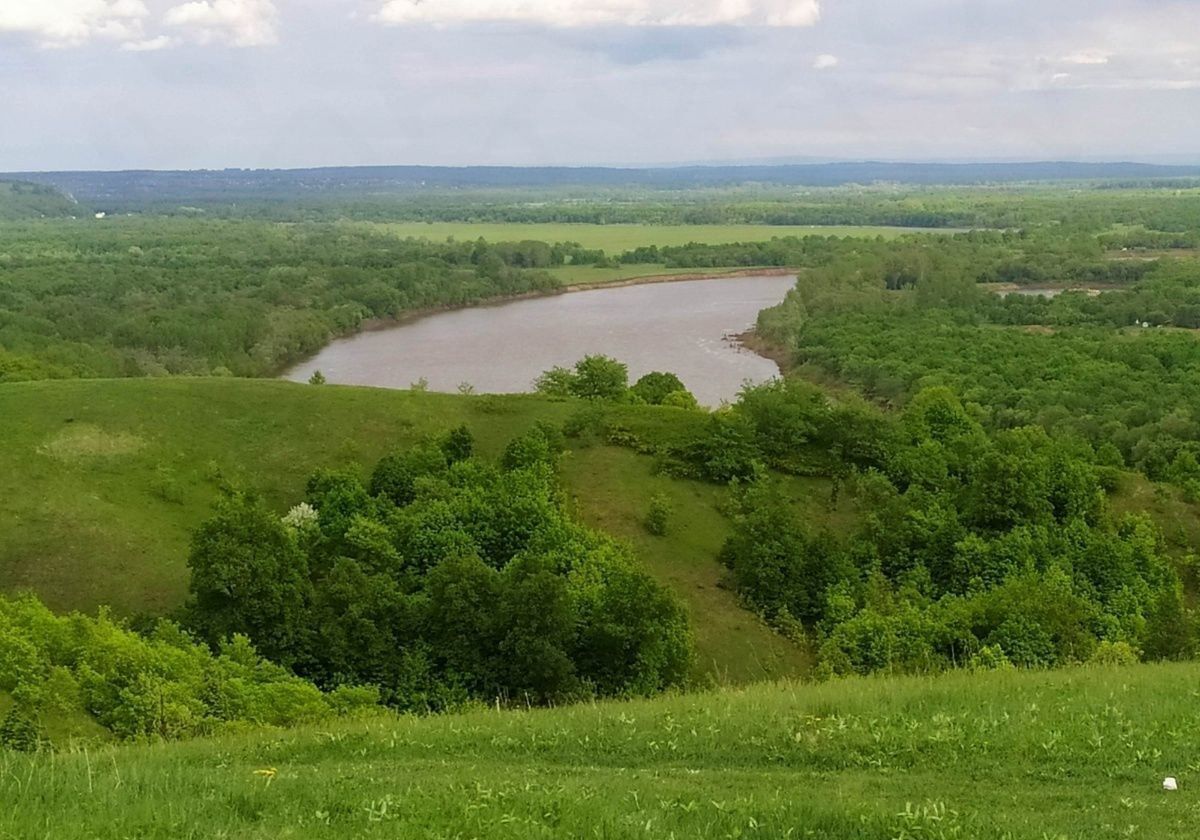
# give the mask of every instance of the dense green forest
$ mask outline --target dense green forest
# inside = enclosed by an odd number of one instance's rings
[[[957,241],[940,247],[931,241],[919,252],[894,249],[882,264],[847,258],[805,275],[784,303],[760,315],[761,336],[787,347],[796,363],[823,370],[884,404],[903,406],[924,387],[945,384],[961,397],[977,420],[993,432],[1036,424],[1051,434],[1079,441],[1099,465],[1136,467],[1154,480],[1170,480],[1200,493],[1200,429],[1192,412],[1200,393],[1197,364],[1200,347],[1191,331],[1200,325],[1200,262],[1193,260],[1065,260],[1057,273],[1048,268],[1050,254],[1025,253],[1020,259],[959,263]],[[1058,289],[1094,285],[1090,290],[1050,295],[995,294],[981,289],[979,282],[1051,283]]]
[[[1113,259],[1130,248],[1187,248],[1190,234],[1163,234],[1185,228],[1179,203],[1164,207],[1151,203],[1134,215],[1153,218],[1157,228],[1125,228],[1119,240],[1105,239],[1088,230],[1034,226],[1006,232],[980,231],[951,237],[912,235],[899,245],[887,240],[818,235],[777,237],[758,242],[641,247],[613,255],[571,242],[431,241],[395,238],[385,228],[339,223],[283,224],[253,221],[142,217],[5,223],[0,248],[0,382],[47,378],[164,375],[271,375],[373,319],[393,319],[415,310],[466,305],[497,296],[554,291],[564,282],[546,271],[565,266],[647,266],[649,271],[769,266],[875,272],[892,288],[907,288],[932,270],[940,277],[956,273],[973,281],[1027,284],[1130,284],[1155,269],[1152,259]],[[1186,326],[1196,316],[1176,301],[1169,318],[1159,306],[1121,315]],[[1078,206],[1103,214],[1108,203],[1077,202]]]
[[[397,239],[367,230],[333,225],[302,226],[177,220],[115,219],[100,223],[89,221],[7,225],[0,249],[0,380],[181,374],[263,376],[320,348],[334,336],[356,330],[369,318],[391,318],[415,309],[472,304],[488,297],[552,289],[558,282],[536,269],[570,261],[578,247],[540,243],[438,243]]]

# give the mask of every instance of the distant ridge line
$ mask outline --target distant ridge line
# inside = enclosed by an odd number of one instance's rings
[[[834,187],[855,184],[895,183],[913,185],[974,185],[1053,181],[1139,180],[1200,177],[1200,165],[1123,162],[1078,162],[1066,161],[974,163],[899,163],[868,160],[857,162],[715,165],[688,165],[661,167],[554,166],[550,167],[490,166],[367,166],[282,169],[152,170],[25,172],[0,174],[0,178],[51,185],[87,202],[153,198],[159,200],[266,198],[309,194],[380,195],[412,193],[439,188],[633,187],[675,189],[732,186],[757,183],[784,186]]]

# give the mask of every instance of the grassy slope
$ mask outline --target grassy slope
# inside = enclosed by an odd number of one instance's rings
[[[382,717],[290,731],[40,757],[0,753],[0,836],[74,838],[249,838],[422,837],[559,838],[802,837],[885,840],[904,838],[1164,839],[1193,836],[1200,814],[1200,704],[1195,703],[1200,664],[1101,670],[946,675],[935,679],[854,680],[816,685],[778,684],[652,700],[526,712],[485,711],[428,719]],[[1178,776],[1181,791],[1167,795],[1159,787],[1165,775]],[[275,769],[272,780],[255,771]]]
[[[407,222],[403,223],[369,223],[400,237],[425,238],[440,242],[450,237],[460,240],[484,239],[491,241],[539,240],[552,243],[574,241],[587,248],[600,248],[613,255],[642,246],[674,246],[692,243],[719,244],[768,240],[775,237],[816,235],[894,238],[923,230],[918,228],[833,226],[706,225],[685,225],[669,226],[622,224],[553,224],[437,222],[433,223]],[[946,233],[949,229],[939,229],[935,232]]]
[[[470,426],[484,455],[496,455],[507,441],[540,419],[561,423],[577,406],[522,396],[491,398],[241,380],[131,380],[0,384],[0,589],[32,588],[56,610],[113,605],[119,612],[160,611],[176,606],[185,595],[187,542],[190,531],[208,515],[222,477],[258,491],[281,512],[300,498],[307,477],[316,467],[371,463],[387,451],[464,422]],[[740,608],[732,594],[716,585],[721,571],[714,559],[729,526],[715,511],[716,489],[654,477],[650,459],[607,447],[593,447],[567,457],[563,473],[585,519],[633,541],[653,573],[676,590],[690,608],[698,630],[702,675],[723,682],[799,673],[807,666],[805,656]],[[676,501],[678,527],[668,538],[650,539],[638,522],[655,490],[665,490]],[[669,425],[690,418],[678,410],[639,409],[647,419]]]

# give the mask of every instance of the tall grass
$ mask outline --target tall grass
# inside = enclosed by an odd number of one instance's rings
[[[0,835],[14,837],[493,837],[502,838],[625,837],[1014,838],[1194,837],[1200,809],[1200,665],[1187,664],[1048,672],[958,673],[932,679],[859,679],[816,685],[784,683],[710,693],[529,712],[482,710],[459,716],[422,719],[379,716],[320,729],[263,732],[242,737],[31,756],[0,756]],[[1180,792],[1163,793],[1160,782],[1166,774],[1179,777]]]

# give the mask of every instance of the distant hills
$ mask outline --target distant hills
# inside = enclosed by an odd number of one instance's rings
[[[655,168],[565,167],[491,167],[377,166],[273,170],[228,169],[224,170],[13,173],[11,178],[54,187],[100,209],[133,209],[139,205],[169,202],[176,204],[328,197],[385,197],[435,190],[483,188],[544,188],[567,187],[672,189],[732,186],[755,183],[785,186],[833,187],[851,184],[970,185],[1052,181],[1110,180],[1132,181],[1200,177],[1200,165],[1162,165],[1138,163],[1049,162],[1029,163],[938,163],[840,162],[780,165],[698,166]]]
[[[77,206],[72,199],[55,187],[45,183],[33,183],[26,181],[16,181],[0,180],[0,220],[67,216],[78,212]]]

